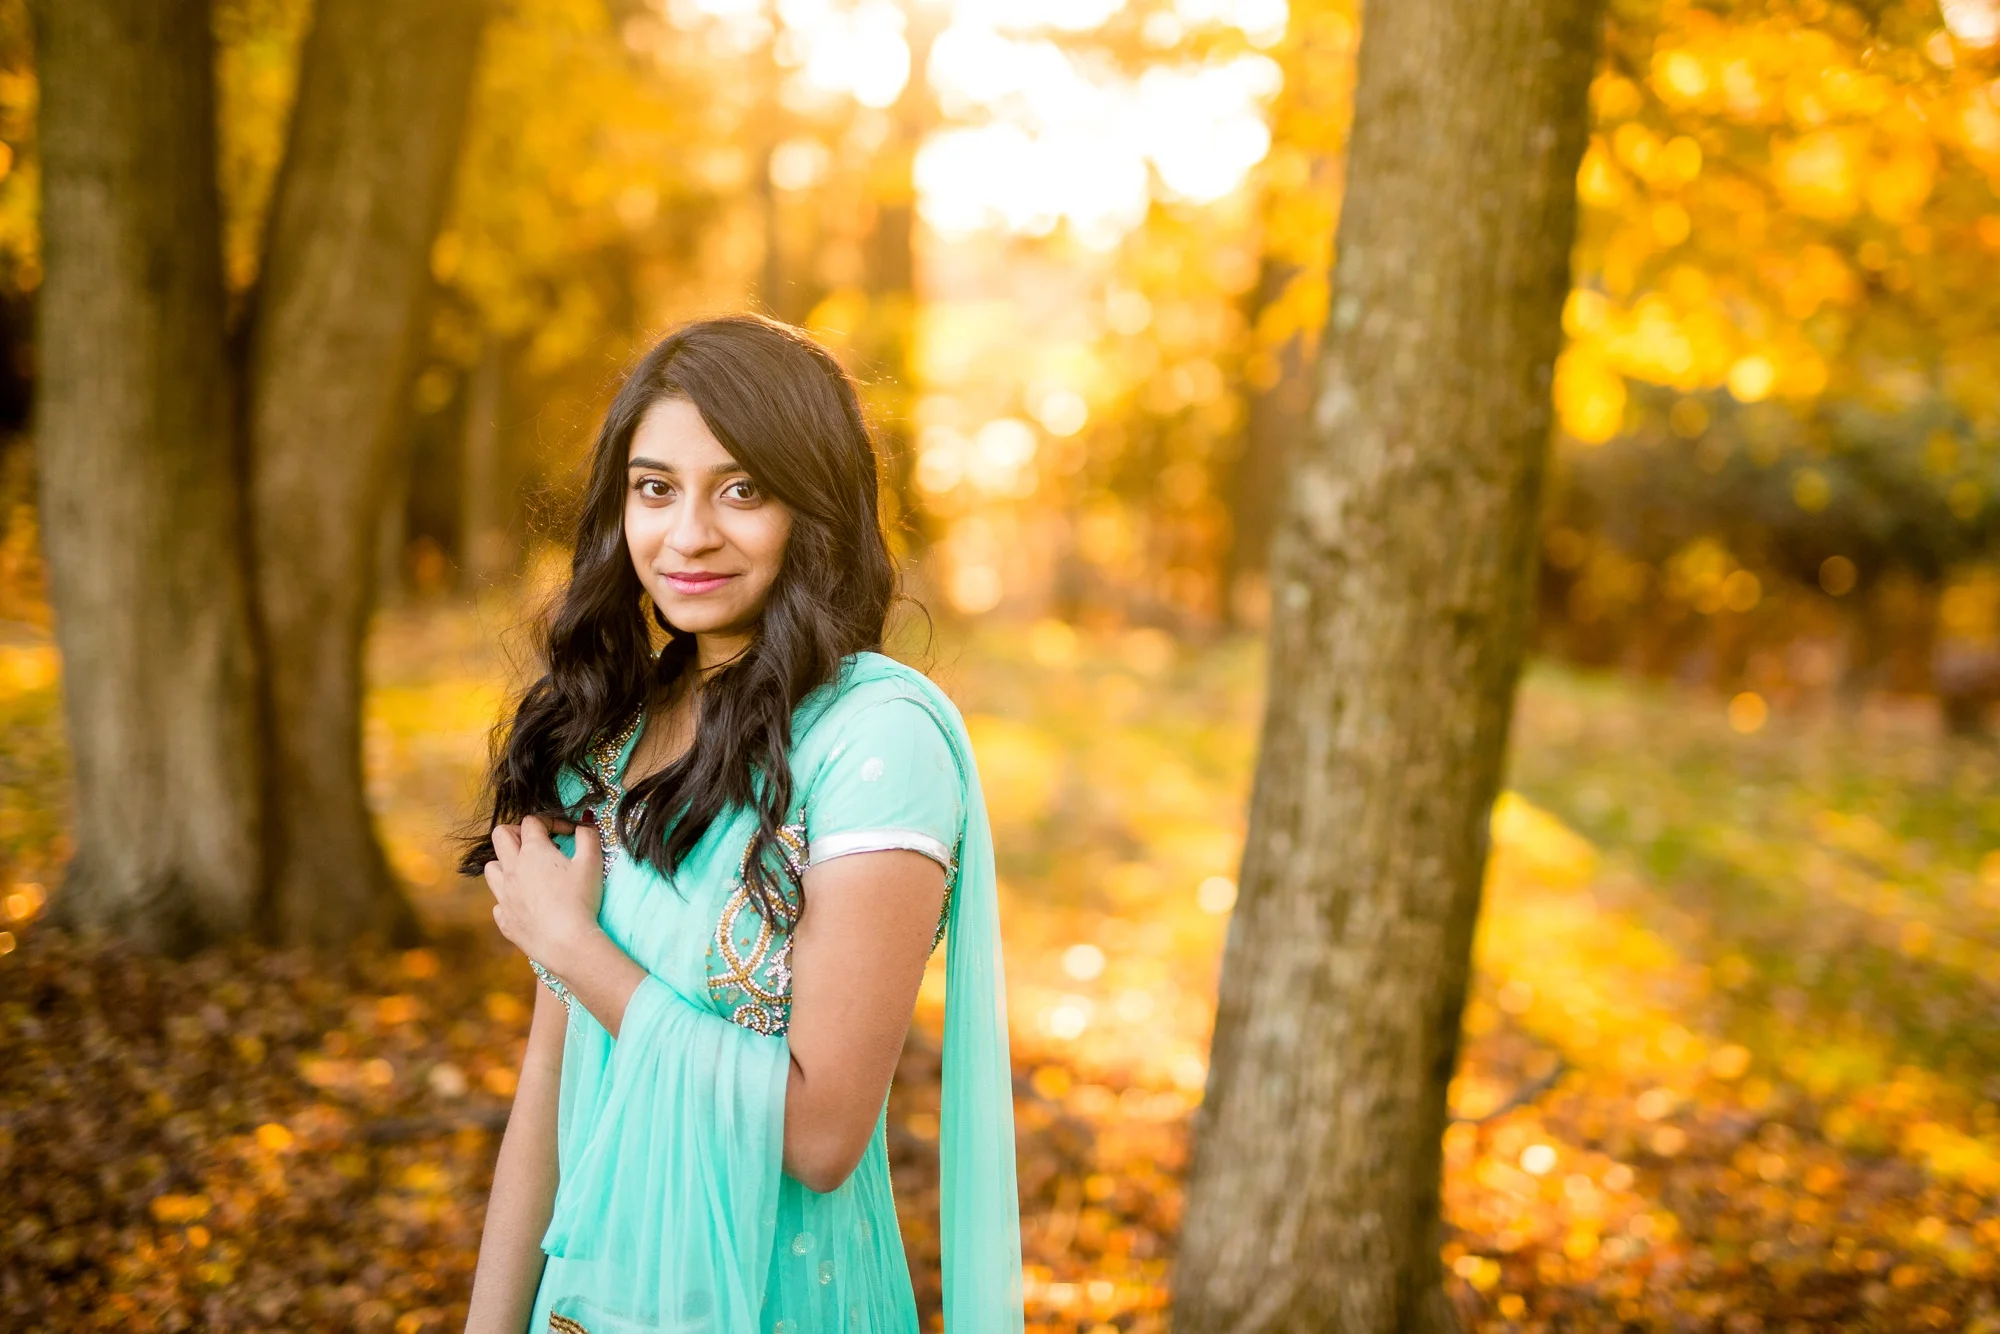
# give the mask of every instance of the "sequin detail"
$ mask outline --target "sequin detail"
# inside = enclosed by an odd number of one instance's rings
[[[552,1313],[549,1318],[549,1334],[589,1334],[587,1328],[579,1322],[568,1316]]]
[[[588,758],[597,778],[611,795],[610,801],[601,802],[593,813],[599,833],[604,876],[608,877],[622,845],[617,835],[616,811],[625,792],[617,774],[619,758],[641,724],[645,713],[642,709],[635,711],[630,720],[617,732],[605,738],[589,752]],[[562,981],[549,972],[540,962],[530,958],[529,963],[533,972],[570,1011],[574,1009],[574,996]],[[635,809],[635,814],[644,807],[642,801]]]
[[[792,976],[790,962],[792,931],[799,913],[799,899],[785,877],[780,877],[780,922],[774,924],[759,912],[750,885],[750,853],[754,839],[747,841],[738,866],[734,888],[721,913],[708,951],[707,986],[712,997],[734,1023],[764,1035],[780,1035],[788,1031]],[[793,881],[806,870],[807,828],[802,819],[778,830],[778,844]]]
[[[592,749],[589,758],[597,780],[610,795],[608,800],[599,803],[593,812],[599,833],[604,872],[608,878],[617,854],[624,849],[618,833],[617,811],[626,793],[619,771],[620,757],[640,726],[645,713],[642,709],[636,711],[624,727]],[[633,814],[635,818],[644,810],[644,800],[634,805]]]
[[[808,827],[802,811],[800,820],[780,827],[778,841],[793,880],[779,877],[783,920],[774,924],[759,912],[749,884],[749,843],[745,847],[737,870],[735,886],[720,915],[707,956],[707,986],[713,1000],[732,1022],[766,1036],[784,1035],[789,1029],[792,975],[790,950],[800,906],[793,886],[808,867]],[[958,871],[958,848],[954,846],[946,875],[946,892],[931,946],[934,951],[946,935]]]
[[[574,1010],[574,995],[562,981],[551,973],[539,962],[531,958],[527,961],[535,975],[551,991],[567,1010]]]
[[[935,929],[932,946],[933,952],[944,941],[949,923],[958,875],[960,843],[954,845],[946,874],[945,892],[938,923]]]

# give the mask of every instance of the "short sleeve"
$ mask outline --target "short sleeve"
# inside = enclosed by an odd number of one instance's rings
[[[922,852],[950,871],[954,864],[962,816],[961,778],[949,739],[925,706],[908,698],[894,698],[863,706],[848,720],[813,781],[805,809],[809,864],[856,852],[899,848]]]

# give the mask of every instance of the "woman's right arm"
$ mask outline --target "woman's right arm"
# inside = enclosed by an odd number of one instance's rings
[[[466,1334],[521,1334],[528,1326],[545,1259],[539,1245],[550,1221],[558,1182],[557,1118],[562,1058],[568,1016],[563,1004],[548,988],[536,986],[536,1003],[516,1092],[496,1162],[470,1300]]]

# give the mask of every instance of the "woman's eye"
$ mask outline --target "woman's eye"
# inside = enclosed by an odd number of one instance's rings
[[[738,499],[753,500],[757,498],[757,491],[753,484],[746,480],[731,482],[724,492],[736,494]]]
[[[640,478],[634,487],[644,496],[649,499],[662,499],[669,493],[670,487],[663,479],[655,477]]]

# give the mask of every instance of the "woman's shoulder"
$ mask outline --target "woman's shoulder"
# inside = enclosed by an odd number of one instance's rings
[[[835,680],[827,685],[824,705],[814,714],[806,737],[827,742],[885,717],[876,706],[906,699],[923,708],[947,735],[964,733],[963,718],[947,694],[920,670],[878,652],[865,650],[844,657]]]
[[[957,708],[947,693],[919,669],[876,651],[864,650],[848,655],[844,660],[834,686],[833,707],[845,713],[890,699],[901,698],[917,699],[954,718],[960,717]]]

